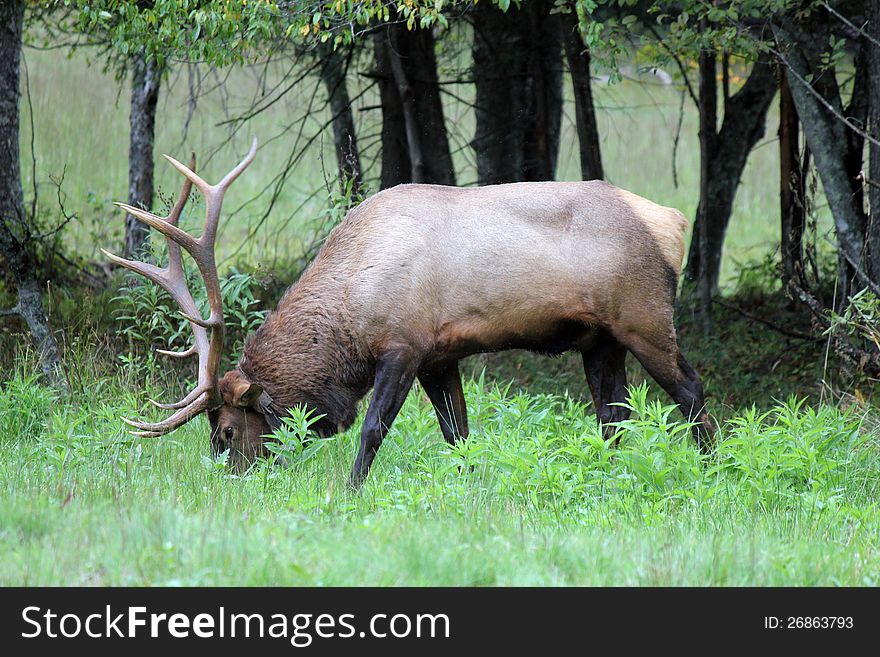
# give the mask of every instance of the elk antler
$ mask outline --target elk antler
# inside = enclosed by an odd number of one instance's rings
[[[177,411],[162,422],[150,423],[122,419],[137,430],[134,435],[153,437],[165,434],[181,426],[204,410],[216,407],[222,403],[219,391],[219,368],[224,336],[224,321],[220,285],[216,267],[214,248],[217,228],[224,195],[227,189],[254,159],[258,141],[254,138],[251,148],[243,160],[216,185],[210,185],[195,173],[195,154],[189,168],[167,155],[167,159],[186,179],[176,203],[167,217],[163,218],[123,203],[114,203],[125,211],[164,235],[168,246],[169,259],[167,267],[160,268],[148,263],[121,258],[100,249],[111,261],[146,277],[166,290],[180,307],[181,313],[190,323],[194,336],[194,344],[181,353],[159,349],[158,353],[181,358],[198,353],[198,385],[177,403],[164,404],[149,400],[157,407]],[[201,236],[196,238],[179,228],[177,224],[193,185],[196,186],[205,198],[206,212],[205,228]],[[181,259],[181,246],[193,257],[203,278],[209,303],[210,312],[207,319],[203,318],[187,286]]]

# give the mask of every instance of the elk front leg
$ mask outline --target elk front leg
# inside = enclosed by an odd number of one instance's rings
[[[383,354],[377,362],[373,395],[362,427],[360,448],[351,475],[351,485],[358,489],[367,476],[378,449],[405,400],[415,378],[416,364],[411,354],[398,352]]]
[[[457,361],[419,372],[418,379],[433,405],[445,440],[451,445],[467,437],[469,432],[468,426],[466,405]]]

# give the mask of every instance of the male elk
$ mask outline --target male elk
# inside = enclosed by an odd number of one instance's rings
[[[682,214],[600,181],[512,183],[472,189],[410,183],[384,190],[355,207],[331,233],[319,254],[246,344],[236,368],[218,376],[223,339],[223,312],[213,248],[224,192],[256,156],[256,139],[244,160],[216,185],[209,185],[189,168],[167,157],[187,179],[176,205],[165,219],[121,203],[121,208],[165,235],[170,261],[165,269],[105,254],[114,262],[149,278],[170,293],[192,326],[195,345],[183,352],[161,352],[178,357],[198,354],[198,386],[178,403],[156,405],[176,412],[157,424],[125,420],[144,436],[159,436],[177,428],[202,411],[208,411],[214,453],[230,450],[231,461],[240,468],[264,452],[264,438],[291,407],[302,404],[324,416],[315,427],[325,437],[353,424],[358,401],[373,387],[351,480],[355,486],[363,481],[388,430],[417,378],[435,408],[444,439],[451,443],[468,435],[467,413],[458,366],[459,359],[475,353],[520,348],[551,354],[577,349],[582,355],[587,380],[606,438],[614,434],[610,423],[627,418],[628,410],[615,404],[626,399],[625,357],[629,350],[673,398],[694,426],[696,442],[706,450],[712,434],[699,377],[680,353],[673,324],[673,303],[683,255],[686,221]],[[193,184],[205,196],[207,217],[203,235],[196,239],[176,226]],[[205,282],[211,313],[202,318],[186,285],[181,262],[181,247],[192,255]]]

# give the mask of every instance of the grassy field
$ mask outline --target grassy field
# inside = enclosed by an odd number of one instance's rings
[[[877,439],[859,416],[827,406],[817,410],[792,401],[761,412],[749,411],[726,422],[717,454],[701,458],[690,442],[687,427],[639,387],[629,400],[635,411],[616,450],[601,440],[588,407],[566,396],[517,393],[480,379],[466,384],[473,434],[463,446],[451,449],[440,439],[431,407],[419,394],[411,396],[384,445],[365,488],[357,495],[344,486],[357,443],[356,428],[336,438],[303,445],[298,427],[284,433],[288,465],[260,462],[243,478],[228,472],[223,460],[206,456],[206,422],[202,418],[163,440],[134,440],[124,434],[117,417],[138,404],[122,387],[110,389],[113,404],[86,397],[57,404],[52,393],[25,376],[15,375],[0,398],[2,457],[0,461],[0,584],[193,585],[224,584],[597,585],[876,585],[880,564],[880,518],[876,502],[880,477]]]
[[[294,428],[282,434],[287,462],[261,461],[241,477],[208,455],[207,421],[202,417],[166,438],[139,440],[126,434],[118,417],[147,413],[146,397],[168,399],[185,386],[187,374],[149,356],[144,344],[126,344],[126,325],[112,319],[121,302],[82,291],[64,299],[59,292],[51,307],[61,335],[71,393],[65,398],[38,383],[35,360],[11,319],[0,325],[1,362],[6,366],[0,389],[0,585],[80,584],[97,585],[862,585],[880,585],[880,453],[875,412],[866,404],[821,403],[819,382],[826,377],[823,344],[792,340],[723,310],[715,337],[703,338],[686,307],[680,312],[680,337],[690,360],[703,375],[720,431],[716,454],[700,457],[681,418],[634,364],[631,370],[633,418],[620,429],[620,447],[606,445],[598,433],[577,359],[512,355],[479,357],[468,361],[466,386],[472,436],[454,449],[443,443],[432,409],[419,389],[414,390],[384,444],[364,490],[355,494],[344,485],[357,447],[359,423],[338,437],[316,443]],[[246,148],[248,134],[257,133],[263,145],[258,160],[229,195],[230,216],[220,239],[224,265],[285,264],[301,250],[306,226],[328,208],[323,169],[333,169],[327,135],[308,148],[262,232],[239,249],[267,203],[263,191],[282,163],[321,127],[322,112],[307,116],[299,142],[297,119],[304,114],[312,88],[277,102],[223,145],[229,127],[216,124],[243,111],[280,73],[255,69],[231,73],[229,84],[202,97],[185,133],[188,72],[179,71],[161,101],[156,150],[184,156],[191,148],[203,153],[209,178],[223,172]],[[108,203],[126,197],[127,91],[79,55],[67,60],[58,52],[27,51],[39,180],[65,173],[66,208],[78,214],[65,239],[84,258],[97,258],[97,246],[119,244],[122,218]],[[605,164],[612,182],[693,215],[697,197],[696,116],[687,103],[677,158],[678,188],[672,182],[672,156],[680,93],[671,87],[631,82],[596,89]],[[738,196],[723,269],[728,290],[741,290],[739,264],[763,260],[777,242],[776,143],[768,138],[753,154]],[[462,184],[475,178],[465,146],[473,120],[461,105],[446,99]],[[366,161],[375,153],[375,95],[367,90],[356,102]],[[565,120],[559,178],[575,179],[578,169],[570,117]],[[178,180],[160,164],[159,187],[165,197],[175,194]],[[759,309],[791,327],[795,322],[775,306]],[[55,194],[43,184],[44,208]],[[748,303],[777,303],[758,295]]]

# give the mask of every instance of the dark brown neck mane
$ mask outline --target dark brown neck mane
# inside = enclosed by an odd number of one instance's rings
[[[272,409],[280,416],[288,415],[288,409],[303,404],[325,417],[314,426],[320,434],[329,435],[349,427],[357,417],[357,401],[369,390],[373,366],[350,332],[350,316],[336,295],[309,285],[309,276],[305,276],[287,291],[275,311],[270,313],[263,325],[247,339],[238,367],[251,382],[259,384],[272,399]]]

